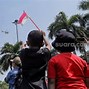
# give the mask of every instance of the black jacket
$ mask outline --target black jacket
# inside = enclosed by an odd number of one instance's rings
[[[41,78],[45,76],[45,73],[46,67],[47,66],[43,67],[43,69],[39,71],[34,74],[34,72],[38,70],[48,62],[51,56],[50,57],[50,53],[48,49],[46,48],[41,49],[37,48],[25,48],[27,49],[23,49],[20,54],[20,56],[22,64],[22,70],[23,78],[28,80],[29,81],[34,81],[32,82],[37,81]]]

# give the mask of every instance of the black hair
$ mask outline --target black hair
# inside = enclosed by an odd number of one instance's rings
[[[71,32],[63,31],[60,30],[60,31],[56,33],[56,37],[54,41],[52,42],[52,46],[56,49],[61,52],[73,52],[75,49],[75,38],[73,34]]]
[[[27,39],[29,43],[30,41],[30,45],[33,46],[41,47],[43,44],[43,35],[40,31],[36,30],[34,30],[29,33]]]

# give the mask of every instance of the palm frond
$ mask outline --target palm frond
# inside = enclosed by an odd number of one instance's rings
[[[86,1],[81,1],[79,5],[79,9],[85,10],[89,10],[89,0],[84,0]]]
[[[6,54],[2,56],[0,60],[0,64],[2,68],[3,71],[6,71],[8,69],[10,60],[11,58],[11,54]]]
[[[78,22],[78,19],[79,15],[77,14],[78,15],[74,15],[70,17],[68,21],[70,21],[67,23],[72,24],[76,22]]]
[[[20,48],[20,42],[16,43],[13,47],[13,51],[14,53],[18,53],[18,52]]]
[[[85,21],[89,20],[89,13],[85,13],[87,14],[84,14],[83,18]]]
[[[13,45],[9,44],[10,43],[5,43],[1,50],[1,54],[3,54],[9,52],[7,53],[12,53],[13,51]]]
[[[20,42],[18,43],[17,43],[14,45],[8,43],[4,44],[4,45],[1,50],[1,54],[0,63],[0,70],[4,72],[5,71],[7,71],[10,65],[10,60],[14,58],[14,57],[18,55],[19,50],[20,46]]]

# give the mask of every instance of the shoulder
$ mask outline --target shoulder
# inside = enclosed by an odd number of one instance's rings
[[[8,75],[11,75],[13,72],[11,69],[8,73]]]
[[[46,53],[50,54],[50,52],[48,48],[43,48],[38,51],[38,52],[44,54],[48,54]]]
[[[51,57],[51,54],[48,48],[43,48],[39,50],[40,52],[48,57],[48,56]]]
[[[28,53],[29,48],[24,48],[26,49],[22,49],[19,54],[20,58],[21,57]]]
[[[72,54],[72,57],[77,59],[78,60],[82,60],[80,61],[86,62],[84,59],[79,56],[75,54]]]
[[[87,64],[87,62],[82,58],[81,57],[74,54],[73,55],[72,57],[75,59],[76,59],[77,63],[78,61],[79,63],[84,65],[85,67]]]
[[[58,54],[56,55],[50,58],[52,59],[48,60],[53,63],[58,63],[56,62],[61,61],[61,58],[62,60],[64,56],[60,55],[62,54]]]
[[[37,53],[41,54],[47,62],[51,57],[51,54],[48,48],[43,48],[41,49],[40,49]]]
[[[60,54],[58,54],[54,56],[50,59],[58,59],[64,57]]]
[[[11,77],[13,74],[14,73],[13,70],[10,70],[7,75],[7,77]]]
[[[59,55],[56,55],[52,57],[51,58],[49,61],[50,62],[56,62],[56,61],[59,57]]]
[[[23,49],[19,52],[22,53],[26,52],[30,49],[28,48],[26,48],[24,49]]]

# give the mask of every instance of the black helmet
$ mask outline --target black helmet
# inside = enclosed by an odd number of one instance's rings
[[[56,49],[62,52],[71,52],[75,50],[75,37],[72,33],[65,30],[59,30],[56,34],[56,38],[55,39],[52,43],[52,46]]]

